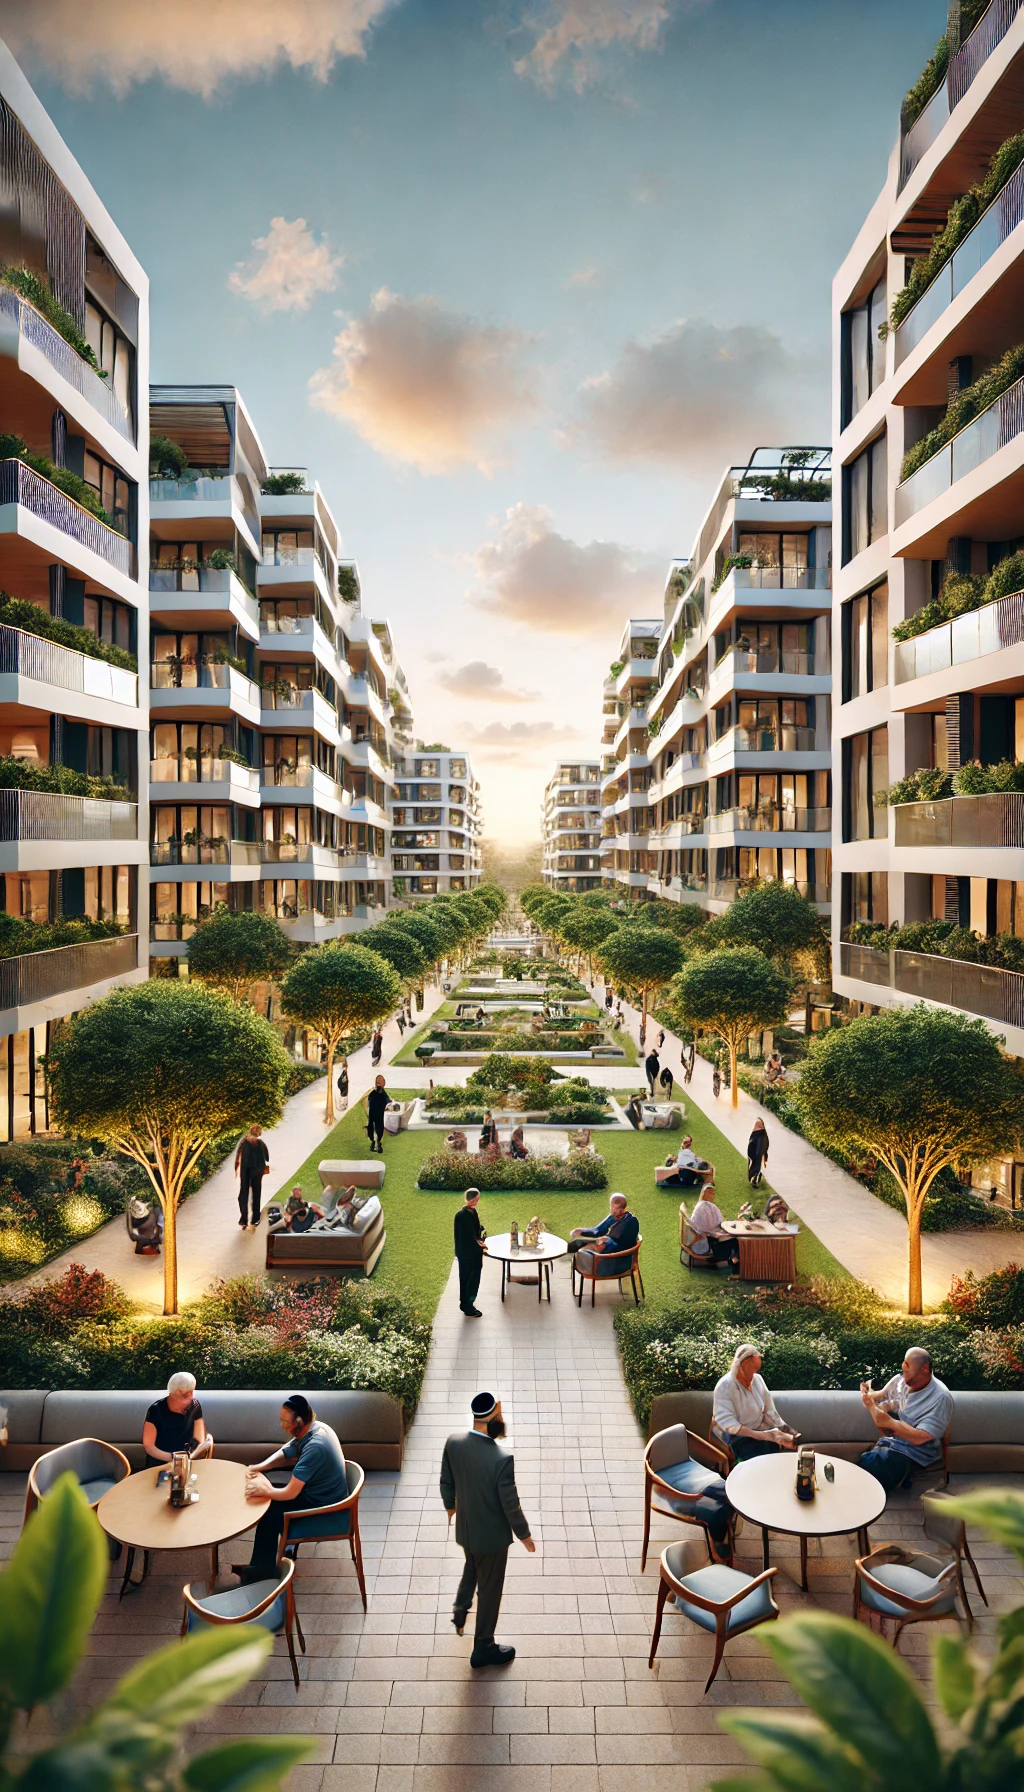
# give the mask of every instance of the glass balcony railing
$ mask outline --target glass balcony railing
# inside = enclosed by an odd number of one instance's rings
[[[201,566],[168,566],[152,565],[149,574],[149,588],[151,593],[171,592],[192,593],[228,596],[238,603],[255,620],[259,614],[256,600],[233,569]]]
[[[265,840],[259,843],[259,855],[262,863],[273,864],[295,863],[333,869],[338,868],[338,853],[335,849],[311,841],[277,841]]]
[[[1024,1027],[1024,974],[937,955],[900,951],[889,952],[842,943],[840,949],[840,966],[842,974],[919,999],[930,1001],[1014,1027]]]
[[[187,691],[199,689],[213,689],[229,692],[258,707],[262,693],[256,683],[234,667],[222,662],[199,663],[174,657],[151,664],[151,691]]]
[[[816,670],[814,653],[804,651],[768,649],[750,650],[737,645],[727,650],[713,668],[712,680],[719,681],[740,673],[763,675],[791,674],[795,676],[813,675]]]
[[[1024,591],[998,599],[895,646],[895,683],[899,685],[936,671],[941,671],[1024,642]]]
[[[818,832],[827,833],[831,831],[831,808],[793,808],[774,805],[755,809],[739,807],[717,812],[708,817],[708,830],[714,832],[757,831],[779,833],[802,832]]]
[[[816,736],[814,727],[783,725],[774,728],[769,726],[754,728],[734,725],[718,737],[713,744],[712,753],[717,758],[731,752],[773,752],[816,751]]]
[[[7,1012],[74,991],[81,990],[138,969],[138,934],[127,934],[108,939],[98,940],[0,960],[0,1010]]]
[[[1021,164],[895,331],[895,363],[897,367],[907,358],[947,308],[987,262],[1024,217],[1024,168]]]
[[[984,411],[976,417],[915,472],[897,486],[895,494],[895,522],[898,527],[1024,432],[1024,380],[1018,380],[1005,391]]]
[[[209,755],[190,757],[184,754],[180,756],[166,756],[150,760],[150,784],[187,783],[222,783],[235,789],[258,792],[260,783],[260,769],[237,763],[233,760]]]
[[[38,682],[136,707],[138,703],[138,679],[136,674],[29,633],[6,625],[0,625],[0,674],[12,674]]]
[[[736,566],[730,569],[715,593],[715,597],[731,583],[734,589],[807,590],[826,590],[831,588],[831,567],[791,567],[769,566],[744,568]]]
[[[896,847],[1017,848],[1024,846],[1024,792],[994,792],[970,796],[962,796],[930,802],[900,804],[894,808],[894,839]]]
[[[192,841],[173,839],[150,843],[150,863],[154,866],[221,865],[260,865],[261,842],[230,840],[220,837],[210,837]]]
[[[41,353],[50,366],[89,403],[91,407],[127,441],[135,442],[135,430],[132,418],[121,402],[113,385],[76,352],[69,342],[23,297],[0,282],[0,314],[15,323],[21,338]]]
[[[133,840],[137,838],[138,805],[133,802],[79,797],[60,793],[21,789],[2,789],[0,793],[0,841],[96,841]]]
[[[80,545],[101,557],[115,570],[128,578],[134,579],[136,570],[135,546],[127,537],[110,527],[21,460],[11,458],[0,461],[0,505],[20,505],[42,521],[56,528]]]
[[[750,887],[749,880],[737,878],[714,879],[707,886],[709,896],[716,900],[735,901],[740,893]],[[795,889],[798,893],[814,903],[823,904],[829,903],[831,898],[830,886],[826,883],[784,879],[786,887]]]
[[[964,96],[989,57],[1010,28],[1023,0],[991,0],[991,3],[950,60],[945,78],[927,105],[901,139],[898,189],[902,190],[921,160],[937,139],[952,110]]]

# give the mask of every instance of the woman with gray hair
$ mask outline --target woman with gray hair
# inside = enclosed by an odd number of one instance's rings
[[[714,1392],[712,1439],[728,1449],[737,1461],[796,1447],[797,1435],[775,1409],[772,1397],[760,1373],[762,1358],[756,1345],[747,1343],[737,1347],[729,1369],[716,1385]]]
[[[161,1467],[168,1463],[175,1451],[186,1450],[191,1454],[212,1454],[213,1438],[207,1432],[200,1403],[196,1397],[196,1379],[191,1373],[183,1371],[170,1376],[165,1396],[153,1402],[147,1410],[142,1436],[146,1468]]]

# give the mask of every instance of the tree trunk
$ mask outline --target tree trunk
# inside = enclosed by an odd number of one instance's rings
[[[908,1188],[904,1190],[907,1209],[908,1229],[908,1313],[918,1315],[923,1312],[921,1225],[923,1202],[915,1189]]]
[[[178,1309],[178,1275],[176,1223],[179,1189],[165,1189],[163,1204],[164,1231],[163,1238],[164,1273],[164,1316],[176,1316]]]
[[[647,1000],[648,992],[645,985],[642,992],[642,1026],[641,1031],[644,1039],[646,1041],[647,1011]]]
[[[336,1045],[336,1040],[330,1036],[327,1041],[327,1082],[325,1116],[325,1125],[333,1125],[335,1120],[334,1095],[334,1061]]]
[[[737,1048],[734,1042],[730,1041],[728,1045],[730,1066],[731,1096],[731,1104],[734,1109],[738,1107],[737,1055]]]

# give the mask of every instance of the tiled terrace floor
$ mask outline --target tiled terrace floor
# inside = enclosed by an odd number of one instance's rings
[[[442,1297],[423,1397],[401,1475],[369,1475],[361,1515],[371,1609],[363,1616],[345,1546],[324,1545],[301,1561],[296,1596],[309,1647],[296,1697],[282,1643],[265,1675],[203,1725],[204,1736],[300,1731],[315,1739],[310,1764],[294,1772],[293,1792],[697,1792],[741,1758],[713,1721],[722,1705],[788,1702],[790,1696],[753,1636],[737,1639],[709,1699],[702,1692],[709,1664],[708,1641],[668,1611],[656,1673],[646,1667],[657,1582],[657,1549],[641,1579],[642,1443],[622,1383],[610,1320],[617,1295],[603,1289],[596,1311],[570,1303],[566,1263],[555,1266],[551,1306],[538,1307],[533,1289],[515,1286],[500,1307],[497,1266],[485,1266],[480,1322],[461,1318],[453,1282]],[[470,1635],[457,1639],[448,1621],[461,1558],[449,1534],[436,1483],[444,1437],[465,1423],[469,1398],[483,1385],[503,1395],[523,1505],[539,1543],[535,1557],[513,1546],[498,1637],[519,1649],[511,1669],[474,1672],[469,1668]],[[174,1638],[180,1620],[180,1584],[204,1573],[204,1559],[163,1557],[146,1587],[119,1607],[113,1579],[76,1689],[79,1697],[95,1699],[134,1657]],[[799,1592],[794,1547],[778,1544],[777,1597],[787,1611],[811,1601],[848,1612],[854,1540],[839,1539],[811,1561],[811,1594]],[[1024,1584],[1006,1554],[978,1537],[974,1548],[994,1610],[1024,1602]],[[921,1537],[916,1502],[906,1499],[875,1528],[875,1537]],[[24,1479],[7,1475],[0,1484],[7,1548],[19,1525]],[[921,1630],[904,1635],[903,1652],[920,1665],[929,1649]],[[759,1568],[759,1536],[740,1541],[740,1558]],[[248,1554],[238,1545],[223,1552],[228,1561]],[[979,1628],[983,1644],[993,1625],[988,1614]]]

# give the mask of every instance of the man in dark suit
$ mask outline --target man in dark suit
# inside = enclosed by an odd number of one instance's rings
[[[507,1665],[515,1658],[515,1647],[496,1644],[494,1635],[500,1607],[509,1548],[515,1534],[530,1554],[536,1547],[520,1504],[514,1476],[514,1458],[498,1446],[505,1429],[499,1401],[490,1393],[480,1393],[472,1400],[473,1428],[469,1433],[449,1436],[444,1448],[439,1489],[450,1519],[456,1519],[456,1541],[464,1549],[465,1565],[456,1596],[452,1622],[461,1636],[475,1591],[478,1600],[471,1666]]]

